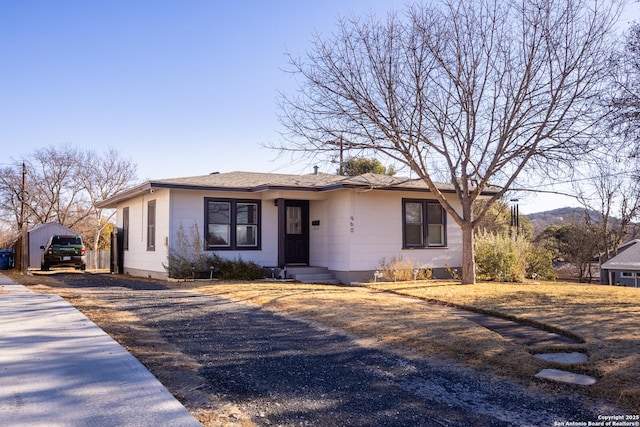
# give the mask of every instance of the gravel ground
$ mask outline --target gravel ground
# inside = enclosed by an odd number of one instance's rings
[[[350,335],[266,310],[198,293],[161,282],[134,280],[111,275],[59,274],[32,278],[31,284],[44,284],[49,288],[33,287],[43,292],[68,289],[60,294],[87,311],[93,306],[107,307],[110,313],[100,326],[123,342],[205,425],[320,426],[552,426],[556,423],[597,421],[598,415],[622,413],[614,407],[601,403],[588,402],[576,393],[550,396],[540,389],[530,388],[438,360],[406,354],[366,344]],[[110,318],[115,313],[129,320],[126,327]],[[227,408],[227,415],[220,415],[221,408]]]

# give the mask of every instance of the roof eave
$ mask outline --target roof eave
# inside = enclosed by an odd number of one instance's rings
[[[381,186],[353,183],[346,183],[342,182],[316,186],[299,186],[272,184],[263,184],[252,187],[205,186],[192,184],[179,184],[175,183],[147,181],[147,182],[123,191],[111,197],[96,203],[95,206],[99,208],[116,208],[119,203],[144,194],[152,192],[154,188],[159,188],[202,191],[239,192],[249,192],[253,193],[269,191],[292,191],[325,192],[343,189],[378,190],[389,191],[429,192],[429,188],[410,187],[395,185],[379,185]],[[447,194],[455,194],[456,190],[449,188],[441,188],[440,191]],[[494,195],[499,190],[485,190],[480,193],[483,195]]]
[[[108,209],[117,207],[118,203],[138,196],[146,192],[150,192],[153,186],[153,182],[147,182],[131,188],[118,193],[115,195],[99,202],[95,203],[95,207],[100,208],[106,208]]]

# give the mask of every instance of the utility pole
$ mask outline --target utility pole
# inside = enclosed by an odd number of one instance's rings
[[[28,227],[26,221],[26,217],[25,213],[26,207],[25,200],[26,202],[26,166],[24,162],[22,164],[22,177],[21,200],[21,252],[21,272],[24,274],[28,274],[29,260]]]

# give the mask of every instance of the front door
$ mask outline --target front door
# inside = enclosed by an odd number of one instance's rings
[[[309,261],[309,202],[306,200],[284,200],[283,207],[280,211],[280,241],[282,246],[280,253],[280,264],[288,265],[297,264],[308,265]]]

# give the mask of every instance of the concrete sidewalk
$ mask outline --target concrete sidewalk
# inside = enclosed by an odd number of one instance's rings
[[[139,361],[75,308],[58,296],[37,294],[15,283],[0,273],[0,423],[3,427],[26,426],[202,426]]]

